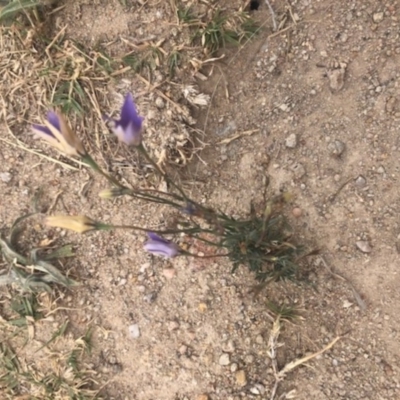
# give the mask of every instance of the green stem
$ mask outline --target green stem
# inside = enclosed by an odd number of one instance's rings
[[[209,230],[201,230],[200,228],[180,229],[174,229],[158,230],[146,228],[141,227],[133,225],[114,225],[106,224],[98,221],[95,225],[95,229],[100,230],[126,229],[135,230],[146,232],[150,232],[158,234],[169,234],[186,233],[188,234],[202,232],[213,233]]]
[[[155,169],[160,176],[168,183],[179,191],[179,192],[186,201],[190,200],[186,195],[182,189],[170,179],[168,175],[167,175],[161,170],[157,164],[150,156],[147,151],[144,147],[142,143],[137,147],[139,152],[143,154],[146,159]]]

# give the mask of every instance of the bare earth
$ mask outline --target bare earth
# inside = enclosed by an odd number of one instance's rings
[[[83,332],[90,323],[94,326],[94,348],[91,360],[103,398],[123,400],[216,400],[269,399],[275,380],[267,351],[272,323],[265,301],[299,305],[304,319],[295,323],[283,322],[277,357],[279,368],[300,357],[317,352],[339,335],[340,339],[330,350],[290,372],[279,385],[276,398],[307,400],[400,399],[400,258],[400,202],[398,184],[400,177],[400,1],[361,0],[270,0],[279,25],[285,14],[288,21],[274,34],[269,10],[263,0],[252,16],[265,25],[259,34],[237,53],[237,48],[225,50],[226,57],[201,71],[208,78],[204,82],[183,72],[180,83],[197,83],[202,93],[213,95],[209,108],[190,108],[207,146],[185,168],[173,167],[195,198],[232,214],[247,215],[251,202],[261,205],[265,188],[269,196],[288,189],[296,198],[286,212],[300,240],[322,250],[309,265],[308,284],[281,283],[268,286],[255,298],[250,292],[255,279],[244,267],[232,276],[229,262],[218,260],[201,263],[182,258],[166,261],[151,257],[142,250],[143,235],[129,232],[97,233],[85,236],[65,232],[59,241],[76,243],[78,257],[67,264],[85,285],[63,297],[60,304],[78,310],[66,311],[76,332]],[[63,191],[53,213],[82,213],[107,222],[140,224],[154,227],[168,219],[166,210],[121,199],[109,202],[98,199],[97,192],[108,185],[85,170],[73,171],[2,143],[0,173],[10,172],[11,180],[0,180],[0,222],[5,227],[29,208],[32,194],[41,186],[50,205],[59,191]],[[169,1],[138,2],[127,12],[117,0],[87,2],[71,0],[61,12],[61,25],[68,23],[67,34],[89,43],[108,42],[110,51],[118,54],[121,36],[129,39],[154,35],[155,41],[171,35],[172,12]],[[139,111],[146,117],[149,140],[161,142],[174,105],[167,102],[156,108],[155,97],[141,81],[129,75],[109,85],[110,97],[130,91],[137,96]],[[140,179],[129,165],[137,161],[136,154],[114,145],[115,162],[110,166],[130,183]],[[37,224],[36,239],[60,237],[60,233]],[[141,336],[132,339],[128,327],[137,325]],[[244,4],[240,1],[221,2],[234,9]],[[303,214],[296,218],[290,212],[297,206]],[[121,97],[115,97],[116,110]],[[45,337],[34,337],[41,343]]]

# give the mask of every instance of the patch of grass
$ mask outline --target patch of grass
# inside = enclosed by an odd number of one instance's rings
[[[193,40],[195,41],[200,40],[201,44],[207,51],[211,55],[228,44],[239,45],[244,39],[248,39],[252,35],[254,35],[258,28],[255,22],[245,12],[236,13],[228,15],[217,9],[210,20],[198,27]]]
[[[11,0],[2,8],[0,2],[0,23],[11,20],[19,13],[28,10],[36,8],[42,4],[39,0]]]
[[[94,373],[85,363],[85,353],[82,349],[82,346],[77,340],[68,351],[60,351],[56,348],[51,348],[47,356],[47,360],[42,357],[37,357],[28,364],[23,358],[19,358],[11,345],[4,342],[0,343],[0,389],[5,398],[10,399],[14,399],[27,393],[31,394],[29,399],[52,400],[70,399],[77,400],[101,399],[96,390],[92,389],[93,384],[97,384],[93,378]],[[71,347],[66,341],[63,346]],[[56,362],[56,366],[54,369],[54,362]],[[57,330],[57,337],[60,337]],[[22,349],[18,351],[22,354]]]

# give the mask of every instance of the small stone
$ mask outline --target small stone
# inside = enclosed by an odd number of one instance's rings
[[[230,357],[228,353],[224,353],[220,356],[219,361],[219,365],[224,366],[228,366],[230,363]]]
[[[293,207],[292,213],[294,217],[298,218],[302,216],[302,210],[300,208],[296,207],[294,209]]]
[[[336,367],[337,365],[338,367],[338,360],[337,359],[333,359],[332,361],[332,365]]]
[[[368,241],[357,241],[356,244],[357,248],[364,253],[370,253],[372,250],[371,246]]]
[[[147,303],[153,303],[156,299],[157,298],[157,294],[156,292],[152,292],[150,293],[145,295],[143,298]]]
[[[12,177],[10,173],[8,172],[3,172],[5,173],[0,173],[0,177],[1,181],[5,183],[9,183],[11,181]]]
[[[173,268],[167,268],[162,271],[162,272],[165,278],[169,279],[169,280],[176,276],[176,270]]]
[[[373,20],[375,23],[379,23],[383,20],[384,16],[384,13],[382,12],[378,12],[373,14]]]
[[[181,345],[179,349],[179,353],[182,355],[185,355],[188,349],[186,345]]]
[[[232,363],[230,367],[230,369],[232,373],[236,371],[237,371],[238,367],[238,364],[236,363]]]
[[[378,173],[380,174],[384,174],[386,172],[384,167],[383,166],[379,166],[377,170]]]
[[[177,321],[170,321],[168,324],[168,329],[169,331],[173,331],[179,329],[180,325]]]
[[[349,308],[354,304],[352,303],[346,299],[347,300],[344,300],[343,304],[343,308]]]
[[[128,329],[129,329],[129,334],[130,338],[135,339],[139,338],[140,336],[140,330],[138,324],[133,324],[131,325],[130,325]]]
[[[206,394],[202,394],[198,396],[197,399],[198,400],[209,400],[209,396]]]
[[[338,140],[334,140],[334,141],[328,144],[328,148],[334,156],[339,157],[342,155],[345,149],[345,145],[342,141]]]
[[[156,106],[160,109],[164,108],[165,106],[164,100],[160,97],[157,97],[155,101]]]
[[[357,177],[355,181],[356,186],[358,186],[360,188],[365,187],[366,183],[366,179],[362,176],[361,175]]]
[[[244,370],[238,370],[235,375],[236,381],[238,385],[238,386],[242,387],[246,385],[247,383],[247,379],[246,374]]]
[[[285,146],[288,148],[294,148],[296,147],[298,142],[296,134],[293,133],[287,137],[285,141]]]
[[[289,106],[286,104],[284,103],[280,105],[279,108],[281,110],[285,112],[287,112],[289,110]]]
[[[257,384],[250,388],[250,392],[255,395],[265,394],[265,388],[264,386],[260,384]]]
[[[198,309],[201,313],[205,313],[203,312],[207,311],[208,306],[207,305],[206,303],[199,303],[198,308]]]
[[[292,170],[296,179],[299,179],[303,177],[306,173],[306,171],[304,167],[301,163],[296,163],[291,166],[291,170]]]
[[[263,336],[261,335],[257,335],[256,339],[256,343],[259,344],[263,344],[264,342]]]

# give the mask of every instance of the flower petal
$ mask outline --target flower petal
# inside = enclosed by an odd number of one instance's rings
[[[134,131],[140,131],[142,127],[142,123],[144,118],[139,116],[137,112],[136,107],[132,96],[129,92],[125,98],[121,111],[120,119],[119,124],[122,125],[126,129],[130,123]]]
[[[166,243],[167,244],[171,242],[167,240],[153,232],[148,232],[148,237],[153,241],[157,241],[162,243]]]
[[[34,124],[33,123],[32,128],[36,135],[38,132],[38,131],[45,134],[50,136],[54,138],[54,136],[48,127],[42,125]]]
[[[145,250],[155,255],[160,256],[167,258],[172,258],[178,255],[179,251],[179,247],[174,243],[163,243],[158,241],[148,240],[144,245]]]
[[[59,131],[61,130],[60,126],[60,122],[59,117],[55,112],[50,110],[47,115],[47,119],[49,123],[53,126]]]

